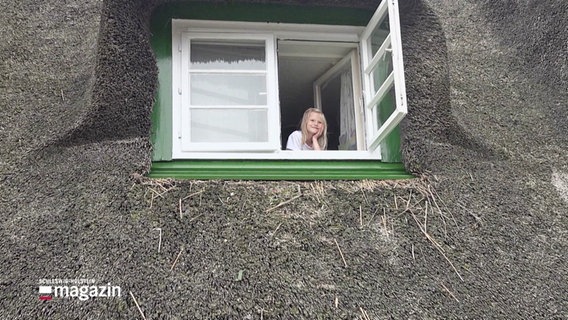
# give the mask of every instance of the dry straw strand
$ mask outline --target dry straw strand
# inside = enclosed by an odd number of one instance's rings
[[[185,200],[199,194],[201,194],[205,191],[203,190],[199,191],[198,191],[190,194],[182,199],[182,200],[186,201]]]
[[[280,227],[281,227],[282,223],[280,223],[275,229],[270,237],[270,238],[274,237],[274,236]]]
[[[449,293],[454,300],[459,303],[460,302],[452,292],[451,292],[442,282],[441,285],[445,290],[446,291]]]
[[[365,320],[371,320],[371,319],[365,310],[361,307],[360,306],[360,310],[362,314],[362,319]]]
[[[445,259],[450,265],[454,271],[463,282],[464,280],[460,274],[457,269],[451,261],[446,255],[444,252],[443,248],[424,230],[414,213],[412,213],[412,215],[419,228],[426,237],[429,240],[433,243],[435,248],[440,252]]]
[[[160,253],[162,240],[162,229],[160,228],[154,228],[153,230],[159,231],[159,236],[158,249],[158,253]]]
[[[142,310],[135,297],[131,291],[129,291],[129,293],[135,304],[142,317],[142,319],[146,320],[146,318]]]
[[[291,202],[301,197],[303,195],[299,194],[288,200],[284,201],[273,207],[266,210],[265,212],[267,213],[274,210]]]
[[[343,262],[345,267],[347,267],[347,264],[345,258],[339,245],[336,239],[334,239],[334,241],[337,247]]]
[[[180,257],[183,252],[184,248],[182,247],[180,250],[170,269],[171,272],[175,267]]]
[[[193,222],[194,221],[200,217],[204,215],[203,212],[202,214],[198,214],[198,215],[190,219],[189,222]]]

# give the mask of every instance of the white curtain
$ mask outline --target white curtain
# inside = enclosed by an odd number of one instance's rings
[[[340,112],[340,127],[339,150],[357,150],[356,130],[354,104],[352,78],[352,73],[350,67],[341,74]]]

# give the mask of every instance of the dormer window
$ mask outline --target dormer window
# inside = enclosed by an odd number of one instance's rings
[[[356,160],[392,161],[387,139],[407,112],[407,108],[397,1],[382,1],[367,26],[332,25],[295,23],[227,21],[192,19],[171,19],[171,129],[170,134],[171,160]],[[319,108],[328,118],[328,151],[285,151],[287,136],[298,127],[302,112],[309,107]]]

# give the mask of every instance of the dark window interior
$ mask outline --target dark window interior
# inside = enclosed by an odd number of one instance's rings
[[[288,135],[299,128],[302,116],[306,108],[314,107],[314,97],[313,82],[345,56],[352,48],[336,47],[328,44],[314,45],[318,42],[306,41],[306,45],[297,44],[291,45],[279,43],[278,64],[278,76],[281,119],[281,137],[282,149],[285,149]],[[330,81],[322,92],[322,109],[328,123],[328,150],[338,150],[340,123],[340,80],[337,78]],[[318,46],[318,50],[313,48]]]

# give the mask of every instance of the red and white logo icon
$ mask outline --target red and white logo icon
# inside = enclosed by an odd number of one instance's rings
[[[43,301],[47,301],[52,299],[52,287],[50,286],[39,286],[39,292],[40,296],[39,299]]]

